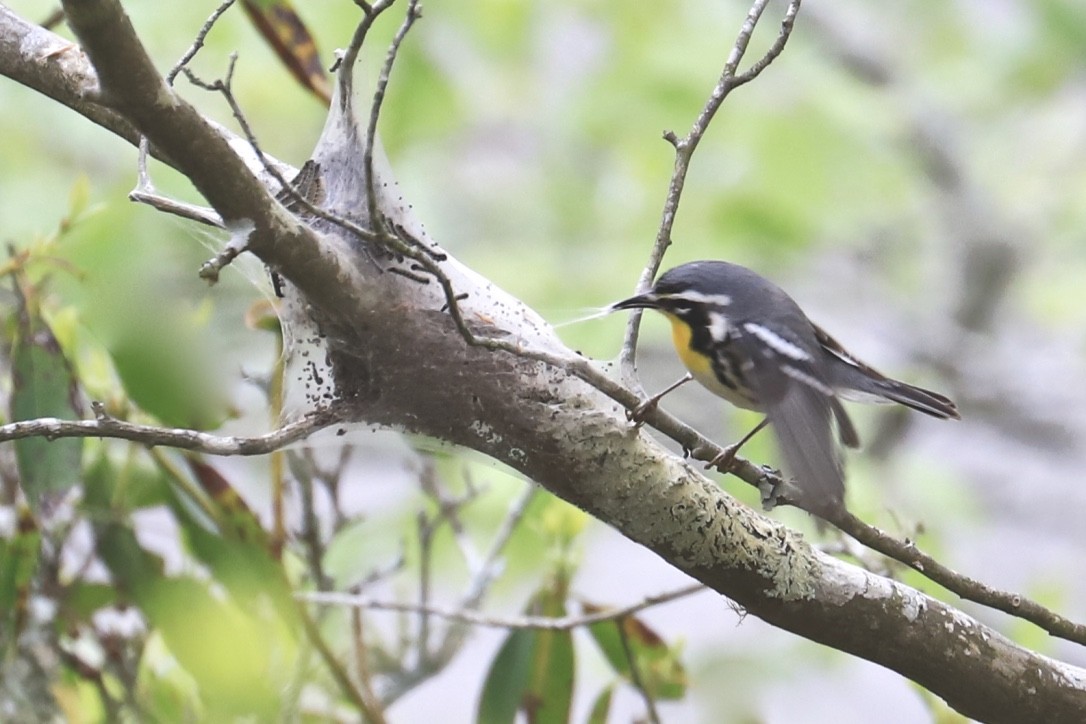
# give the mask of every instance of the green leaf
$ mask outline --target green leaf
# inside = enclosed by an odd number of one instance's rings
[[[138,607],[152,628],[160,634],[170,653],[195,681],[209,720],[225,720],[240,716],[254,716],[259,720],[273,720],[282,703],[294,651],[283,649],[276,629],[268,626],[263,610],[222,595],[219,580],[205,581],[184,577],[166,577],[160,558],[140,547],[134,532],[122,523],[110,522],[97,526],[98,549],[112,576],[115,586]]]
[[[32,302],[24,300],[19,313],[18,330],[12,356],[11,420],[16,421],[47,417],[70,419],[81,417],[74,374],[50,328],[37,312]],[[38,437],[21,439],[13,443],[22,486],[32,507],[36,509],[45,495],[69,489],[80,482],[83,440],[76,438],[50,440]]]
[[[627,680],[631,679],[631,656],[636,667],[641,681],[653,699],[678,699],[685,696],[688,681],[685,670],[675,649],[669,648],[666,642],[640,619],[635,616],[627,616],[615,621],[607,621],[594,624],[589,627],[589,632],[614,671]],[[585,613],[602,612],[602,607],[585,604]],[[624,632],[630,652],[628,656],[622,641]]]
[[[531,685],[522,698],[522,708],[527,714],[529,722],[536,724],[562,724],[569,721],[572,703],[575,667],[575,654],[573,646],[572,631],[542,631],[537,633],[536,648],[533,663]]]
[[[61,609],[58,614],[58,621],[62,621],[65,626],[87,622],[95,612],[105,607],[119,602],[117,589],[112,585],[101,583],[88,583],[78,579],[65,589],[65,595]]]
[[[38,564],[41,538],[40,532],[29,510],[24,507],[19,512],[14,534],[8,538],[0,538],[0,645],[6,646],[13,643],[24,622],[31,583]]]
[[[109,347],[117,372],[121,378],[128,396],[141,407],[167,424],[181,427],[212,428],[220,424],[213,393],[202,387],[201,366],[195,359],[200,353],[186,346],[192,340],[163,322],[132,316],[127,320],[131,323]]]
[[[507,637],[491,665],[482,692],[476,721],[482,724],[504,724],[513,722],[520,706],[522,694],[527,687],[534,657],[537,632],[530,630],[513,630]]]
[[[514,721],[518,712],[523,712],[531,724],[559,724],[569,721],[572,703],[575,667],[575,654],[571,632],[520,629],[509,634],[490,668],[480,701],[477,721],[486,724],[497,724]],[[567,579],[559,573],[536,593],[526,610],[527,614],[557,617],[565,615],[565,601],[568,591]]]
[[[602,690],[594,702],[587,719],[587,724],[607,724],[609,714],[615,688],[613,684]]]

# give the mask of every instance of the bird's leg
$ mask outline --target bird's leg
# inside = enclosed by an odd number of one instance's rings
[[[627,418],[635,424],[635,428],[643,425],[645,416],[654,409],[655,409],[662,398],[679,387],[693,379],[693,375],[689,372],[680,379],[660,392],[647,399],[632,410],[627,410]]]
[[[719,454],[706,464],[705,469],[717,468],[720,472],[727,472],[740,448],[754,436],[758,432],[766,426],[769,421],[766,417],[748,433],[737,442],[724,448],[720,454]]]

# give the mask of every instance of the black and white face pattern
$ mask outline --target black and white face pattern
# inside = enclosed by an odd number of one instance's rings
[[[684,362],[701,384],[738,407],[749,409],[759,409],[759,401],[747,382],[744,369],[745,359],[731,344],[737,331],[729,318],[731,298],[723,294],[706,294],[695,291],[683,291],[656,295],[655,300],[659,310],[681,321],[686,334],[676,332],[675,343]]]
[[[725,389],[713,385],[714,391],[740,406],[756,409],[761,407],[756,382],[750,379],[752,365],[760,365],[762,380],[767,379],[767,366],[773,369],[773,376],[781,375],[830,397],[835,393],[819,370],[820,350],[807,348],[800,333],[785,326],[780,318],[757,321],[734,316],[738,311],[731,296],[723,293],[710,294],[694,290],[654,293],[654,300],[660,310],[682,320],[690,329],[689,349],[710,359],[717,382]],[[800,312],[796,317],[798,324],[810,324]],[[734,343],[740,339],[744,342],[739,347]],[[783,380],[772,387],[781,388]],[[749,358],[752,351],[756,358]]]

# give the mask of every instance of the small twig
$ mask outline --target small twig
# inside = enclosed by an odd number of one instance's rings
[[[648,690],[642,679],[635,655],[630,644],[623,617],[616,619],[613,623],[618,633],[623,652],[629,666],[631,683],[639,692],[644,700],[649,721],[653,724],[660,724],[660,718],[652,694]]]
[[[781,54],[793,30],[794,22],[802,0],[792,0],[789,5],[783,18],[778,36],[774,42],[764,55],[743,73],[736,75],[732,88],[740,86],[753,80]]]
[[[415,610],[418,618],[417,649],[417,662],[429,662],[430,656],[429,640],[430,636],[430,615],[427,610],[429,606],[431,583],[432,545],[434,529],[426,517],[424,513],[420,513],[418,519],[420,554],[418,603]]]
[[[219,280],[222,270],[226,267],[245,250],[248,246],[235,244],[233,237],[221,251],[201,265],[197,275],[212,285],[216,284]]]
[[[433,523],[434,528],[442,521],[447,522],[457,545],[469,571],[473,574],[477,572],[481,565],[481,559],[462,522],[458,511],[479,497],[479,491],[471,487],[460,497],[448,495],[443,488],[432,459],[423,456],[419,480],[420,487],[425,495],[431,498],[437,506],[437,515]]]
[[[172,87],[177,76],[191,61],[202,48],[207,36],[220,17],[234,4],[235,0],[224,0],[208,18],[195,37],[193,43],[166,75],[165,82]]]
[[[362,9],[364,14],[340,60],[338,70],[339,100],[345,110],[352,103],[354,70],[358,55],[369,31],[378,16],[393,4],[396,0],[380,0],[372,5],[356,0],[356,4]]]
[[[992,608],[1033,623],[1050,634],[1086,646],[1086,625],[1076,623],[1021,595],[999,590],[952,570],[929,555],[921,551],[911,542],[898,540],[886,533],[862,521],[846,511],[837,518],[829,522],[864,545],[904,564],[964,599]]]
[[[220,215],[212,209],[176,201],[157,194],[148,171],[149,142],[146,137],[141,135],[139,144],[138,165],[138,180],[136,189],[129,193],[129,200],[146,204],[158,210],[222,229],[224,224]],[[178,75],[203,47],[206,37],[221,16],[234,4],[235,0],[224,0],[201,27],[192,44],[165,77],[166,84],[172,88]]]
[[[206,225],[221,229],[226,228],[220,216],[210,208],[186,203],[171,199],[146,190],[142,187],[138,187],[129,193],[128,197],[131,201],[148,205],[157,210]]]
[[[322,541],[319,522],[314,501],[313,488],[315,464],[308,450],[303,454],[287,454],[287,463],[299,488],[299,496],[302,508],[300,537],[305,551],[304,557],[314,586],[319,590],[330,590],[332,586],[332,579],[324,573],[323,562],[325,551]]]
[[[423,608],[415,604],[397,601],[383,601],[366,597],[340,593],[301,592],[295,595],[300,600],[311,603],[410,613],[422,613],[462,623],[508,629],[526,629],[552,631],[565,631],[597,623],[611,621],[640,612],[646,609],[682,598],[706,589],[703,584],[696,583],[668,592],[647,597],[640,602],[619,608],[575,616],[555,617],[486,615],[466,608],[452,609],[429,605]]]
[[[356,687],[336,656],[324,639],[316,623],[309,615],[304,606],[298,605],[297,608],[303,624],[308,639],[315,648],[342,692],[364,716],[364,720],[373,724],[382,724],[386,721],[383,712],[377,704],[368,700],[363,692]]]
[[[368,648],[365,641],[364,623],[361,609],[354,609],[351,613],[350,619],[354,646],[354,661],[357,679],[362,692],[367,701],[375,702],[379,701],[372,684],[373,679],[368,660],[369,659]]]
[[[764,55],[745,72],[737,73],[739,65],[745,54],[752,35],[769,0],[755,0],[740,30],[718,81],[688,134],[680,139],[670,130],[663,135],[675,147],[675,158],[672,176],[668,187],[657,236],[645,267],[638,281],[636,293],[642,293],[648,289],[658,273],[664,255],[671,242],[671,235],[692,156],[712,120],[731,91],[753,80],[781,54],[790,36],[802,0],[791,0],[785,14],[777,39]],[[642,312],[636,311],[629,318],[620,355],[620,376],[627,385],[636,386],[636,349]]]
[[[374,149],[376,141],[376,130],[392,69],[400,47],[406,35],[414,23],[421,15],[421,9],[418,0],[409,0],[407,10],[401,24],[389,46],[384,64],[380,73],[370,108],[370,114],[363,151],[364,172],[367,183],[367,195],[369,222],[374,229],[380,230],[382,223],[379,217],[376,185],[373,166]],[[353,64],[347,71],[353,73]]]
[[[317,431],[339,421],[338,413],[332,408],[317,411],[267,434],[253,437],[219,436],[194,430],[137,424],[112,418],[105,414],[101,403],[91,403],[98,415],[97,419],[76,421],[53,418],[41,418],[0,425],[0,442],[31,437],[42,437],[49,440],[73,437],[79,438],[94,437],[106,439],[123,439],[151,446],[164,446],[219,456],[249,456],[265,454],[302,440]]]
[[[157,210],[221,229],[225,226],[220,215],[213,209],[174,200],[158,194],[151,179],[148,168],[149,142],[146,136],[141,135],[138,147],[137,174],[137,185],[129,194],[129,199],[134,202],[146,204]]]
[[[407,560],[406,552],[401,548],[396,557],[387,563],[376,567],[364,575],[361,579],[347,587],[350,592],[359,594],[367,588],[404,570]]]
[[[539,489],[533,484],[528,484],[525,490],[511,505],[497,531],[470,585],[459,603],[462,608],[473,608],[477,607],[491,584],[500,571],[500,563],[501,557],[509,541],[526,514],[529,507],[535,499]]]

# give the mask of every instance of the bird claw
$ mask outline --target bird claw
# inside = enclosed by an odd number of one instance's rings
[[[704,466],[706,470],[715,468],[722,473],[728,473],[732,464],[734,463],[740,444],[734,444],[726,447],[717,455]]]
[[[787,504],[787,498],[784,492],[788,482],[781,476],[780,472],[769,466],[762,466],[762,475],[759,477],[757,487],[760,493],[763,510],[768,512],[781,504]]]
[[[627,410],[626,413],[627,420],[633,423],[634,429],[638,429],[644,425],[646,421],[646,417],[658,407],[659,397],[654,397],[646,400],[632,410]]]

